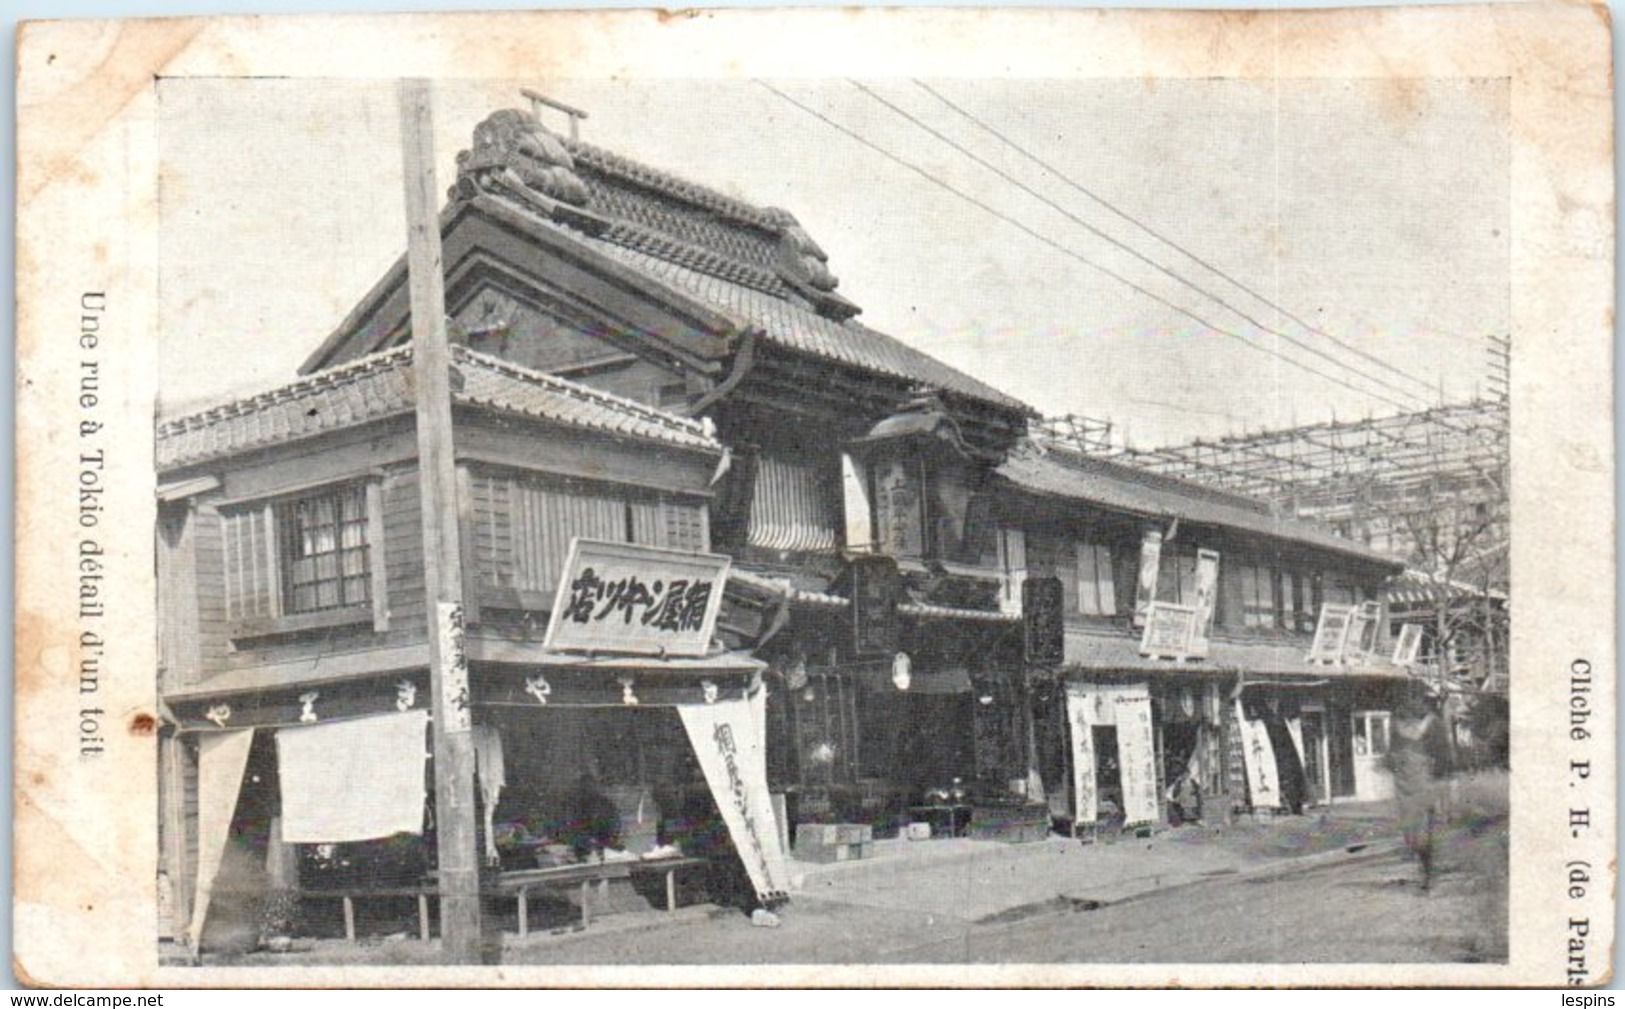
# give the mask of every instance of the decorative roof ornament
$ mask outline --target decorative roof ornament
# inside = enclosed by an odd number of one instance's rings
[[[590,202],[590,190],[577,173],[574,159],[561,139],[546,129],[532,114],[516,109],[505,109],[492,114],[475,128],[472,149],[457,155],[459,179],[471,178],[477,183],[493,169],[505,168],[512,171],[527,187],[551,199],[576,206],[584,206]]]

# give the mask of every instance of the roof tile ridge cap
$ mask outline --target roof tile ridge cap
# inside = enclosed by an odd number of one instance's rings
[[[550,374],[523,367],[512,362],[476,351],[461,345],[453,345],[454,356],[510,376],[548,386],[562,393],[591,402],[596,402],[641,415],[646,419],[704,436],[704,425],[699,420],[679,416],[621,396],[606,392]]]
[[[689,241],[636,222],[617,220],[612,228],[602,236],[603,240],[655,257],[676,266],[732,283],[758,290],[784,300],[790,291],[777,274],[767,268],[730,255],[703,244]],[[693,264],[677,262],[675,257],[684,252],[694,253],[699,261]],[[725,270],[743,271],[749,280],[722,275]]]
[[[407,344],[374,352],[336,366],[304,376],[294,381],[208,405],[175,417],[158,421],[158,434],[160,438],[171,434],[200,428],[213,421],[244,416],[260,408],[301,398],[309,393],[338,386],[403,362],[411,357],[411,345]]]
[[[573,157],[581,156],[589,166],[622,177],[680,200],[718,210],[744,223],[759,227],[777,234],[784,229],[775,224],[770,210],[739,197],[732,196],[706,184],[691,180],[669,169],[661,168],[601,146],[580,139],[558,137]]]

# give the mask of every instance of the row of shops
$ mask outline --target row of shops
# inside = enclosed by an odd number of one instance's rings
[[[473,859],[491,901],[592,870],[632,887],[643,868],[702,862],[709,897],[774,908],[791,890],[792,840],[805,825],[855,825],[868,837],[936,830],[1016,842],[1057,832],[1082,839],[1389,796],[1393,720],[1415,692],[1405,634],[1394,640],[1380,600],[1397,562],[1248,500],[1032,442],[1027,406],[855,320],[818,247],[785,211],[756,207],[543,129],[530,114],[505,111],[480,126],[443,219],[447,310],[456,325],[451,408],[464,601],[450,607],[427,599],[415,425],[415,380],[404,261],[389,273],[287,386],[159,424],[161,875],[170,935],[205,949],[241,895],[384,892],[403,898],[435,896],[439,826],[469,810],[435,810],[429,722],[431,633],[450,663],[449,732],[467,732],[475,759]]]

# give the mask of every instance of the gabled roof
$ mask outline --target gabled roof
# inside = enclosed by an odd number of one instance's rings
[[[835,292],[838,285],[824,252],[788,211],[756,205],[586,143],[554,135],[526,112],[503,109],[476,127],[471,150],[461,152],[454,199],[462,204],[496,201],[556,242],[562,236],[601,262],[630,269],[641,281],[709,309],[786,350],[923,385],[1022,415],[1035,414],[1026,404],[890,336],[852,319],[862,309]],[[351,317],[305,362],[305,369],[323,367],[353,345],[361,319]],[[448,211],[441,224],[454,224],[460,216]]]
[[[1358,543],[1337,536],[1328,529],[1303,520],[1276,516],[1262,502],[1154,473],[1095,456],[1053,449],[1043,452],[1030,445],[1013,454],[995,470],[1001,478],[1030,493],[1090,503],[1109,510],[1220,527],[1286,541],[1352,557],[1399,571],[1401,562]]]
[[[301,379],[281,387],[159,422],[156,433],[157,467],[162,471],[304,439],[356,424],[415,411],[415,386],[410,368],[412,352],[409,346],[378,353]],[[453,403],[624,437],[720,454],[722,447],[701,423],[569,381],[533,371],[454,345]]]

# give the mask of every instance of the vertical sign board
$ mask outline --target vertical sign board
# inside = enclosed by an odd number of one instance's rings
[[[1074,823],[1078,826],[1094,824],[1098,816],[1094,758],[1093,726],[1095,719],[1095,698],[1087,684],[1066,683],[1066,706],[1072,755]]]
[[[731,560],[727,556],[686,552],[613,542],[574,538],[559,584],[543,647],[548,651],[617,653],[698,657],[708,654]]]
[[[1247,718],[1242,701],[1238,698],[1235,702],[1237,725],[1241,742],[1250,803],[1254,809],[1273,808],[1280,806],[1276,760],[1266,727],[1262,722]]]
[[[1183,659],[1192,654],[1192,640],[1195,633],[1198,614],[1195,607],[1155,601],[1149,605],[1140,646],[1140,654],[1146,657]],[[1202,654],[1206,652],[1204,639]]]
[[[1116,723],[1125,826],[1153,823],[1159,818],[1151,703],[1147,683],[1122,684],[1114,690],[1112,698]]]
[[[1312,662],[1335,663],[1342,661],[1356,607],[1350,605],[1326,603],[1322,605],[1308,661]]]
[[[443,666],[440,681],[443,703],[441,710],[446,720],[445,732],[471,732],[471,702],[469,688],[469,674],[465,643],[465,623],[463,607],[460,603],[440,602],[437,606],[437,628]]]
[[[902,591],[901,576],[894,560],[889,557],[857,557],[850,564],[853,631],[853,653],[858,656],[894,655],[899,649],[900,631],[897,607]]]
[[[1155,598],[1159,577],[1162,534],[1158,529],[1147,529],[1144,534],[1140,554],[1140,564],[1136,589],[1135,605],[1133,622],[1134,626],[1143,626],[1148,617],[1152,602]]]
[[[1022,585],[1022,608],[1024,631],[1025,660],[1030,667],[1056,667],[1064,662],[1064,589],[1062,581],[1057,577],[1028,578]]]
[[[1198,549],[1195,576],[1195,603],[1196,617],[1192,631],[1190,655],[1206,658],[1216,611],[1218,578],[1219,552],[1207,549]]]
[[[1420,624],[1408,623],[1401,627],[1392,656],[1392,662],[1397,665],[1406,666],[1414,665],[1418,659],[1424,630]]]

